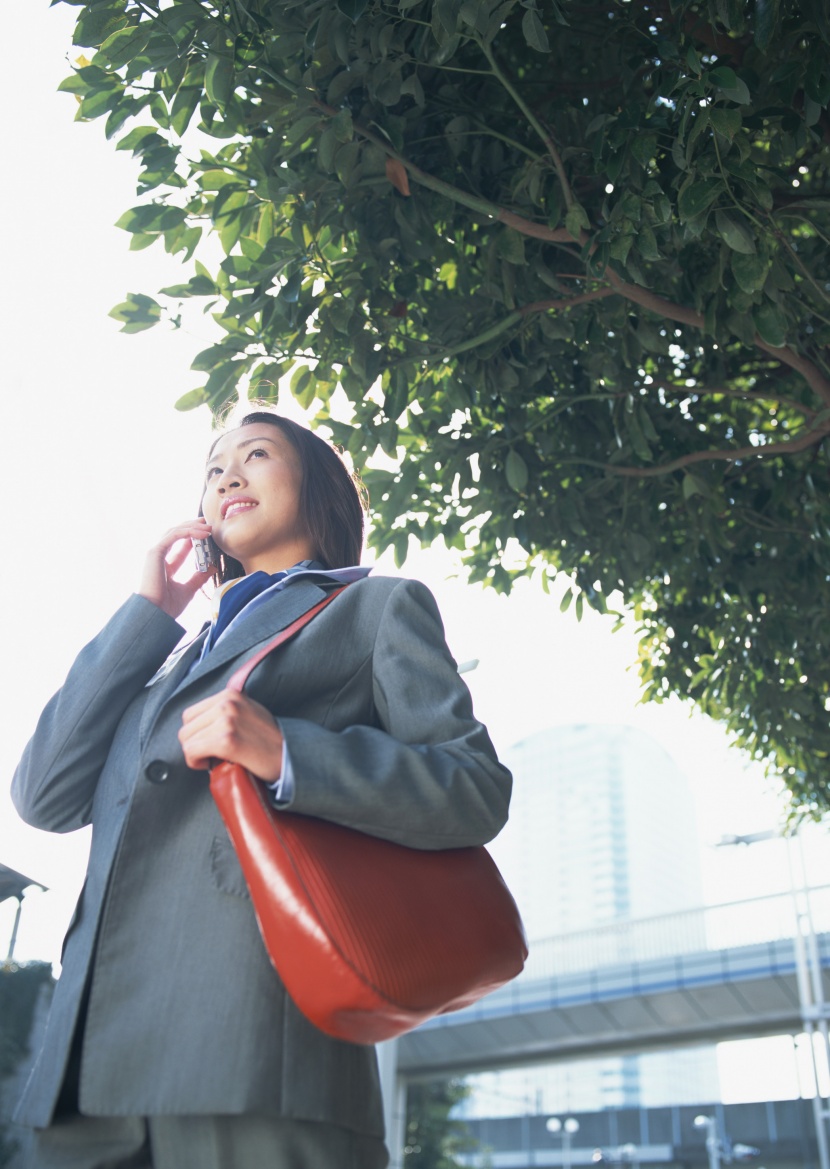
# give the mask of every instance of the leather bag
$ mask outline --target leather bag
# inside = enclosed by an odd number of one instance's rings
[[[515,977],[522,970],[528,950],[518,909],[493,860],[482,846],[432,851],[408,848],[334,823],[275,808],[264,785],[240,765],[220,761],[210,771],[210,788],[239,858],[267,952],[295,1005],[315,1026],[334,1038],[367,1045],[402,1034],[433,1016],[465,1007]],[[231,678],[227,688],[240,692],[255,665],[291,638],[344,589],[338,588],[283,631],[242,666]]]

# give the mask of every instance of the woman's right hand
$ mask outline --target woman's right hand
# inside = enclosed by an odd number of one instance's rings
[[[192,540],[206,539],[211,534],[211,526],[201,517],[170,529],[148,553],[145,562],[138,593],[157,606],[170,616],[176,618],[182,613],[196,592],[210,577],[213,570],[197,571],[185,580],[179,581],[173,579],[192,550]]]

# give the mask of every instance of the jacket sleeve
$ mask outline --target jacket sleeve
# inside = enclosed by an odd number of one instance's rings
[[[322,817],[411,847],[437,849],[482,844],[494,837],[506,821],[512,780],[509,771],[499,764],[485,727],[473,716],[471,698],[445,642],[441,620],[432,595],[418,582],[404,580],[391,590],[380,619],[372,657],[372,685],[379,726],[356,725],[336,732],[303,719],[279,718],[296,780],[288,810]]]
[[[129,703],[139,693],[178,642],[184,631],[178,623],[145,598],[134,595],[119,609],[97,637],[80,652],[63,685],[44,710],[14,776],[11,791],[13,801],[22,819],[36,828],[64,833],[88,825],[96,786],[119,723]]]

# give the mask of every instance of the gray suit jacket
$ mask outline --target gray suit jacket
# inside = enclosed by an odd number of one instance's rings
[[[293,1006],[266,956],[236,857],[208,790],[207,775],[187,768],[177,738],[183,709],[222,688],[239,662],[324,596],[331,583],[300,577],[238,624],[194,669],[204,635],[168,658],[183,632],[178,624],[144,598],[133,596],[77,658],[64,686],[47,706],[13,780],[13,799],[23,819],[41,829],[66,832],[93,823],[88,875],[70,930],[44,1041],[18,1113],[21,1123],[44,1127],[52,1117],[85,987],[89,994],[80,1076],[80,1110],[89,1115],[142,1115],[258,1112],[335,1123],[370,1135],[383,1134],[374,1051],[331,1039],[314,1028]],[[410,846],[432,849],[484,843],[496,834],[506,819],[511,777],[498,763],[486,731],[473,717],[469,694],[446,647],[439,615],[429,591],[415,582],[374,576],[353,584],[291,642],[255,668],[245,691],[279,717],[297,780],[291,810],[336,821]]]

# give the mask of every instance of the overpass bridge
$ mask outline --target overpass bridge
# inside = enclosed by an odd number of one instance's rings
[[[612,923],[578,933],[532,942],[527,967],[514,982],[463,1011],[434,1019],[397,1041],[395,1057],[398,1076],[404,1080],[462,1074],[538,1062],[560,1061],[802,1031],[816,1025],[825,1030],[830,989],[830,885],[644,919]]]

